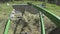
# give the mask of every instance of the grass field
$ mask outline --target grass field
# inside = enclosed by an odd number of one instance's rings
[[[52,4],[47,4],[47,8],[46,9],[50,11],[56,15],[60,17],[60,13],[59,15],[60,11],[60,6],[59,6]]]
[[[1,30],[5,29],[2,27],[6,26],[4,25],[6,21],[6,19],[8,19],[10,12],[11,14],[12,9],[13,9],[11,5],[9,6],[7,6],[7,3],[12,4],[26,4],[27,2],[31,2],[29,1],[24,2],[20,1],[16,1],[14,2],[10,2],[4,3],[0,3],[0,30],[0,34],[4,33],[1,31]],[[60,14],[60,6],[59,6],[52,4],[48,4],[47,2],[47,8],[46,9],[59,16],[60,16],[59,12]],[[30,3],[38,4],[36,5],[43,3],[41,2],[34,2],[33,1]],[[47,19],[46,20],[45,22],[47,22]],[[13,25],[12,29],[14,27]],[[9,31],[12,32],[12,30]],[[48,24],[50,23],[48,20],[49,23]],[[9,34],[11,34],[10,32]],[[3,23],[3,21],[4,21],[4,22]],[[12,25],[11,24],[11,26],[12,26]]]
[[[60,13],[59,15],[60,11],[60,6],[53,4],[46,3],[46,8],[44,8],[51,12],[60,17]],[[33,2],[33,4],[37,4],[37,5],[42,3],[44,2]]]
[[[6,15],[10,14],[11,10],[12,10],[12,6],[7,6],[7,3],[12,4],[26,4],[26,3],[31,1],[27,1],[22,3],[22,1],[14,1],[16,2],[12,2],[2,3],[0,5],[0,17],[2,14],[6,14]],[[48,4],[47,2],[47,8],[46,9],[59,16],[60,18],[60,13],[59,15],[60,11],[60,6],[58,6],[54,4]],[[32,2],[34,1],[30,2],[36,4],[41,4],[43,2]]]

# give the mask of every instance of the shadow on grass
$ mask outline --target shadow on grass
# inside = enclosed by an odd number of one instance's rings
[[[58,28],[56,28],[52,31],[48,34],[60,34],[60,28],[56,27]]]

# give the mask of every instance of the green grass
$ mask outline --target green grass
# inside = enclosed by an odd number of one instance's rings
[[[34,1],[26,1],[26,2],[24,1],[25,2],[21,1],[14,1],[16,2],[11,2],[1,3],[0,6],[0,16],[3,16],[1,15],[6,14],[6,16],[8,16],[12,10],[13,9],[12,6],[7,6],[7,3],[12,4],[27,4],[27,2],[33,2]],[[34,2],[34,3],[35,3],[36,2]],[[38,3],[37,2],[37,4],[38,4]]]
[[[51,12],[60,17],[60,6],[54,5],[56,4],[51,4],[47,3],[46,6],[46,8],[44,8]],[[33,2],[33,4],[38,4],[36,5],[41,4],[44,2]]]
[[[60,6],[59,6],[52,4],[47,4],[47,8],[46,9],[58,16],[60,17]]]
[[[7,6],[7,3],[3,3],[1,4],[0,5],[0,16],[3,14],[9,15],[12,10],[12,6]],[[52,4],[48,4],[47,2],[47,8],[46,9],[59,16],[60,16],[59,12],[60,14],[60,6],[59,6]],[[23,1],[25,2],[21,1],[17,1],[13,2],[7,2],[10,4],[27,4],[25,3],[30,2],[34,4],[41,4],[42,2],[35,1],[37,2],[33,1]]]
[[[4,19],[8,19],[9,15],[13,8],[12,8],[12,6],[7,6],[7,3],[2,3],[2,4],[0,4],[0,20],[2,20],[2,24],[6,22],[3,22],[3,21],[5,21]],[[60,6],[54,5],[54,4],[49,4],[47,3],[47,8],[46,9],[57,15],[60,16],[59,12],[60,13]],[[26,3],[31,1],[21,2],[22,1],[8,2],[9,4],[26,4]],[[42,2],[34,2],[32,1],[32,3],[34,3],[34,4],[41,4]],[[0,34],[2,31],[1,32],[2,28],[1,28],[2,26],[0,26],[0,31],[1,31]],[[3,19],[3,20],[2,20]],[[1,22],[0,22],[1,23]],[[0,25],[1,25],[1,24]],[[10,31],[11,31],[11,30]]]
[[[7,4],[5,3],[3,4],[1,4],[0,7],[0,15],[5,14],[10,14],[10,12],[12,9],[12,7],[11,6],[7,6]]]

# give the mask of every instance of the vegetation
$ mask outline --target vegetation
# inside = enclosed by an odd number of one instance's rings
[[[59,12],[60,14],[60,9],[59,11],[60,7],[60,6],[58,6],[54,4],[47,4],[47,8],[46,9],[50,11],[56,15],[60,17]]]
[[[12,11],[13,8],[12,8],[12,6],[10,5],[10,6],[7,6],[7,3],[9,3],[9,4],[26,4],[27,2],[30,2],[30,1],[25,1],[23,2],[23,1],[6,2],[6,3],[0,3],[0,24],[1,26],[0,26],[0,34],[3,34],[2,30],[3,31],[4,28],[3,27],[5,26],[5,23],[9,16],[11,11]],[[60,14],[59,13],[60,13],[60,6],[58,6],[54,4],[49,4],[48,2],[46,6],[47,6],[47,8],[44,8],[50,11],[53,13],[57,15],[60,17]],[[14,25],[13,23],[11,24],[12,27],[11,27],[12,29],[9,30],[9,34],[11,34],[13,31],[12,30],[15,30],[13,29],[15,26],[13,26]],[[38,1],[35,2],[35,1],[32,1],[32,3],[36,4],[36,5],[39,5],[44,2],[38,2]],[[26,19],[30,19],[32,21],[31,19],[32,19],[31,16],[29,16],[30,18],[27,17],[27,16],[25,16],[26,17]],[[45,19],[46,21],[45,21],[45,24],[47,22],[47,19]],[[29,13],[26,13],[26,15]],[[33,20],[36,19],[33,17],[34,19]],[[51,23],[50,22],[48,24]],[[48,25],[46,25],[48,27]],[[30,15],[31,15],[31,14]],[[31,19],[30,19],[31,18]],[[38,19],[37,19],[38,20]],[[32,23],[32,22],[31,22]],[[50,26],[50,25],[49,26]],[[34,26],[35,27],[35,26]],[[52,28],[52,27],[51,27]],[[2,32],[2,33],[1,32]],[[10,33],[11,32],[11,33]]]

